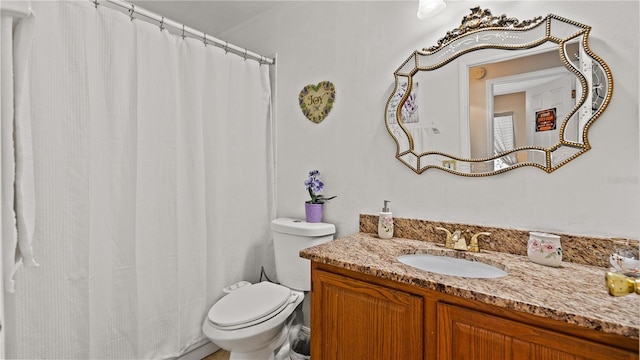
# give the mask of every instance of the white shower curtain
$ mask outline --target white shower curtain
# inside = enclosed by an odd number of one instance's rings
[[[223,286],[244,279],[257,281],[261,265],[273,270],[269,223],[274,214],[270,135],[270,84],[268,67],[225,52],[196,40],[173,35],[148,22],[130,19],[126,14],[86,1],[34,2],[36,22],[28,67],[33,135],[36,209],[33,245],[40,267],[24,269],[16,274],[14,318],[15,342],[7,345],[10,357],[74,359],[154,359],[175,357],[205,340],[200,327],[210,305],[221,296]]]

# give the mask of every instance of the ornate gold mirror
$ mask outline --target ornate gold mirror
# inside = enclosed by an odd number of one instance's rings
[[[395,87],[386,104],[385,115],[387,129],[397,144],[395,157],[418,174],[430,168],[436,168],[463,176],[488,176],[524,166],[535,166],[550,173],[589,150],[588,131],[590,126],[605,110],[612,96],[613,82],[609,68],[588,46],[589,26],[553,14],[524,21],[491,14],[490,10],[476,7],[462,21],[461,25],[450,31],[433,46],[414,51],[395,72]]]

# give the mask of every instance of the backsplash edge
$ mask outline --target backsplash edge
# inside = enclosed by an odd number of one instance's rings
[[[394,237],[403,238],[440,243],[444,243],[445,233],[434,228],[443,227],[451,231],[458,230],[468,230],[474,234],[482,231],[491,232],[491,237],[479,237],[481,249],[527,256],[527,243],[530,230],[524,230],[465,224],[434,221],[420,219],[394,218]],[[618,244],[615,239],[590,237],[559,233],[554,233],[561,236],[563,255],[563,261],[607,268],[609,267],[609,256]],[[360,214],[359,219],[359,232],[377,234],[378,215]],[[638,258],[638,240],[630,240],[631,247]]]

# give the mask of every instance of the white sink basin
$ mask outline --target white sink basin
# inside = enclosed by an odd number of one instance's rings
[[[480,262],[444,256],[425,254],[410,254],[396,257],[399,261],[405,264],[416,268],[435,273],[454,276],[470,278],[495,278],[507,276],[507,272],[497,267]]]

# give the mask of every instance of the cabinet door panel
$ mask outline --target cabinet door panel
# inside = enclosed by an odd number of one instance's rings
[[[505,359],[506,346],[504,336],[495,332],[489,331],[461,322],[457,322],[453,324],[452,330],[455,335],[452,339],[453,359],[460,359],[466,358],[471,359],[482,359],[486,358],[495,359]]]
[[[442,303],[437,303],[438,325],[438,359],[443,360],[455,360],[472,359],[476,360],[521,359],[550,360],[572,360],[583,359],[602,360],[625,359],[637,359],[637,355],[627,351],[558,333],[465,308]]]
[[[321,271],[315,271],[313,279],[312,306],[312,358],[317,359],[350,359],[384,360],[395,359],[423,359],[422,345],[423,339],[423,298],[405,292],[371,284]]]

